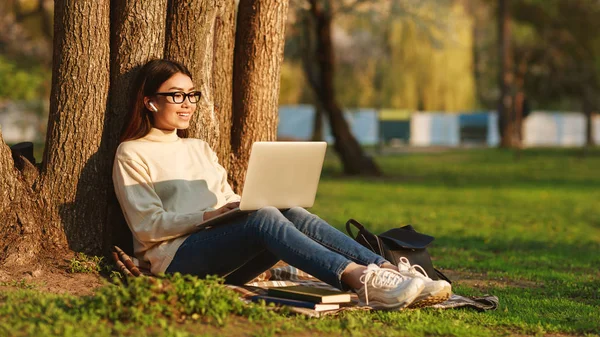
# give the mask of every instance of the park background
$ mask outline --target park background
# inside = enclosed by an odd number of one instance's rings
[[[516,1],[512,3],[509,36],[511,42],[505,49],[499,42],[496,1],[462,0],[437,0],[433,1],[382,1],[374,5],[356,5],[336,11],[332,17],[331,42],[335,51],[335,99],[344,110],[354,135],[362,145],[387,144],[458,146],[465,145],[498,146],[503,132],[499,130],[498,101],[502,93],[513,101],[510,120],[520,124],[519,146],[584,146],[600,142],[600,120],[596,115],[599,62],[596,57],[598,24],[593,19],[594,1]],[[6,2],[0,38],[0,122],[5,140],[11,143],[26,141],[43,142],[47,123],[51,82],[52,1],[14,0]],[[287,20],[285,55],[281,73],[280,106],[278,137],[286,139],[323,139],[332,142],[327,121],[316,102],[311,77],[316,77],[311,53],[320,42],[310,33],[311,17],[302,10],[301,1],[292,1]],[[504,65],[510,75],[508,93],[502,91],[498,77]]]
[[[79,255],[70,260],[68,288],[33,272],[1,281],[0,331],[13,335],[81,335],[140,334],[157,335],[195,335],[202,330],[207,335],[298,335],[317,334],[344,335],[505,335],[594,336],[600,334],[600,272],[600,225],[599,188],[600,151],[593,145],[600,140],[597,114],[600,65],[599,3],[591,0],[470,0],[374,1],[368,3],[358,0],[323,6],[331,21],[333,60],[324,70],[316,55],[325,47],[314,29],[318,18],[303,1],[290,1],[280,82],[278,135],[279,139],[323,139],[336,142],[328,126],[332,101],[343,111],[353,135],[376,164],[380,174],[355,174],[350,176],[332,146],[329,151],[314,211],[340,230],[349,216],[359,219],[376,233],[409,223],[437,238],[430,250],[435,264],[455,279],[454,290],[463,295],[499,295],[501,307],[493,312],[418,310],[396,313],[349,314],[338,318],[313,321],[267,313],[258,307],[250,311],[239,310],[235,300],[214,290],[215,284],[175,284],[191,291],[215,291],[217,312],[187,305],[177,310],[199,310],[205,319],[176,322],[162,311],[139,311],[136,316],[126,309],[148,300],[161,306],[155,285],[134,284],[121,293],[106,287],[100,295],[91,295],[101,284],[100,269],[81,267],[93,264],[94,258]],[[11,0],[0,4],[0,113],[3,139],[10,144],[28,140],[35,143],[37,161],[41,160],[51,90],[53,1]],[[324,93],[323,70],[333,71],[334,87],[322,98],[314,93]]]

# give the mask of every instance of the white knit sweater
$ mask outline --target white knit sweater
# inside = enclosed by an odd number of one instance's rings
[[[178,248],[189,235],[196,230],[196,225],[203,221],[204,212],[216,209],[230,202],[239,201],[240,197],[234,193],[228,183],[226,171],[218,162],[216,155],[204,141],[190,138],[184,139],[178,137],[175,131],[165,131],[153,128],[148,135],[142,138],[121,143],[117,150],[113,168],[113,180],[116,194],[127,222],[133,234],[134,251],[141,264],[150,264],[151,272],[157,274],[165,271],[172,260]]]

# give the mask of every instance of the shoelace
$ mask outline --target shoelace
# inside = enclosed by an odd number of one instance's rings
[[[416,264],[412,265],[410,264],[409,260],[405,257],[401,257],[399,261],[398,267],[400,271],[407,271],[407,272],[416,276],[420,276],[420,277],[424,276],[429,279],[427,272],[421,266]]]
[[[369,304],[368,295],[368,283],[370,282],[374,288],[391,287],[395,286],[406,278],[398,272],[391,269],[381,268],[371,263],[364,272],[359,278],[360,282],[364,284],[365,297],[367,306]]]

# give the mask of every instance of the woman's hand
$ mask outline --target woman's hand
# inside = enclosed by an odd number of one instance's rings
[[[205,221],[234,209],[239,207],[240,203],[241,202],[231,202],[215,210],[206,212],[204,213],[203,218]]]

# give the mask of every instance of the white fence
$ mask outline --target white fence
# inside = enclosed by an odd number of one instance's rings
[[[278,138],[302,140],[307,140],[311,138],[313,129],[315,112],[314,107],[310,105],[298,105],[296,106],[281,106],[279,110]],[[367,145],[377,144],[379,141],[379,123],[377,111],[372,109],[359,109],[347,111],[344,114],[352,132],[360,144]],[[323,120],[324,140],[331,144],[334,140],[327,120],[323,115]]]
[[[585,144],[586,120],[582,113],[570,113],[535,111],[525,119],[523,126],[523,145],[527,147],[554,146],[562,146],[566,147],[581,146]],[[461,132],[464,132],[465,120],[474,114],[454,114],[438,112],[414,112],[406,122],[410,124],[410,144],[414,146],[461,146]],[[44,123],[34,112],[28,112],[18,105],[6,105],[0,109],[0,126],[4,140],[10,143],[25,141],[43,141],[41,131]],[[279,114],[278,138],[306,140],[311,138],[315,114],[314,107],[310,105],[299,105],[295,106],[280,106]],[[362,145],[374,145],[381,141],[380,125],[386,121],[380,121],[378,112],[373,109],[346,110],[345,115],[352,132]],[[498,117],[495,112],[483,112],[484,119],[478,119],[477,125],[484,134],[480,145],[496,146],[499,142]],[[600,114],[593,121],[593,134],[596,144],[600,144]],[[334,141],[327,121],[324,117],[324,138],[329,144]]]
[[[410,125],[410,144],[416,146],[429,146],[433,145],[452,146],[456,146],[460,145],[460,130],[459,115],[453,114],[421,112],[417,112],[411,116]]]
[[[586,120],[584,115],[580,113],[559,113],[533,112],[525,121],[523,127],[523,144],[526,146],[567,146],[569,147],[585,145],[586,137]],[[596,127],[596,141],[598,141],[598,127]],[[594,122],[597,126],[599,121],[597,117]]]
[[[585,145],[585,116],[580,113],[571,113],[535,111],[523,121],[523,145],[527,147],[554,146],[572,147]],[[410,118],[410,144],[414,146],[461,146],[461,131],[464,126],[461,118],[472,114],[457,114],[438,112],[414,112]],[[281,106],[278,136],[282,138],[305,140],[311,138],[314,119],[314,108],[308,104],[298,106]],[[362,110],[347,111],[345,115],[353,133],[359,142],[364,145],[372,145],[380,142],[380,122],[377,111],[373,109],[360,109]],[[478,124],[484,134],[480,145],[497,146],[500,141],[497,112],[483,112],[485,116],[484,122]],[[595,142],[600,145],[600,116],[596,116],[593,122],[593,129]],[[332,144],[333,140],[326,119],[324,123],[326,141]]]

